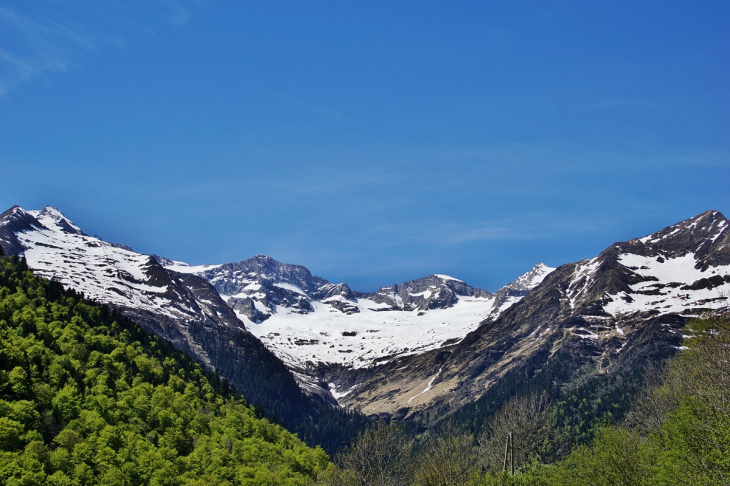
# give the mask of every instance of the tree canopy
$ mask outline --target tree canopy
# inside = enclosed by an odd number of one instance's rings
[[[8,485],[207,485],[310,484],[312,477],[330,463],[322,448],[311,449],[290,432],[260,416],[225,380],[209,373],[169,345],[113,311],[93,303],[51,281],[34,276],[21,259],[0,257],[0,483]]]

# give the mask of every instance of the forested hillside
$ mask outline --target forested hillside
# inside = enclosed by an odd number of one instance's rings
[[[67,289],[73,289],[98,303],[107,305],[183,352],[211,371],[216,370],[240,391],[252,405],[263,407],[268,417],[296,433],[304,442],[313,447],[319,445],[329,452],[334,451],[355,436],[367,423],[367,417],[334,406],[334,400],[316,379],[309,388],[317,397],[308,396],[300,387],[290,369],[245,327],[211,284],[199,276],[166,270],[152,256],[136,253],[127,247],[106,242],[96,237],[86,235],[57,209],[49,206],[40,211],[27,211],[16,206],[0,214],[0,245],[8,256],[23,256],[35,274],[55,279]]]
[[[557,401],[551,401],[550,393],[534,391],[513,397],[502,407],[485,417],[478,434],[471,433],[454,419],[414,440],[401,428],[379,423],[370,428],[334,458],[339,467],[322,476],[319,484],[332,486],[369,485],[530,485],[543,486],[626,485],[730,485],[730,320],[727,312],[718,311],[701,319],[692,320],[683,330],[685,337],[682,350],[670,360],[664,370],[650,374],[635,397],[624,421],[612,426],[612,399],[620,398],[619,386],[614,384],[603,397],[590,404],[578,390]],[[590,436],[590,442],[580,443]]]
[[[312,476],[329,464],[324,450],[309,448],[293,434],[262,417],[262,411],[253,409],[225,381],[206,373],[200,366],[169,345],[108,308],[88,302],[75,293],[63,290],[60,284],[34,276],[20,259],[0,256],[0,483],[8,485],[125,485],[310,484]]]
[[[406,425],[417,437],[402,428],[379,421],[334,456],[339,468],[332,468],[324,450],[308,448],[300,439],[265,418],[266,410],[250,406],[226,380],[208,372],[184,354],[111,309],[90,302],[55,282],[34,276],[21,258],[0,256],[0,485],[129,485],[306,484],[341,485],[484,485],[488,484],[571,485],[730,484],[730,323],[726,309],[692,320],[683,330],[682,348],[663,370],[630,370],[603,380],[599,373],[571,378],[555,359],[555,366],[539,369],[526,376],[510,375],[470,408],[446,417],[425,433],[416,423]],[[642,373],[653,379],[641,382]]]

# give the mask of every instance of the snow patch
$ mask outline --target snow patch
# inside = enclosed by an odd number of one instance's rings
[[[660,259],[633,254],[621,254],[618,259],[619,263],[647,280],[630,285],[631,293],[623,292],[608,296],[612,301],[604,305],[604,311],[614,316],[656,310],[665,313],[683,313],[694,308],[718,308],[728,303],[722,294],[730,288],[729,284],[725,283],[719,287],[695,289],[688,288],[696,281],[710,277],[730,275],[730,266],[709,267],[706,271],[696,268],[697,263],[692,253],[680,257]]]
[[[411,397],[407,402],[409,405],[411,401],[429,391],[432,387],[433,383],[436,379],[441,373],[443,367],[441,367],[436,374],[432,377],[427,386],[424,390],[417,394]]]

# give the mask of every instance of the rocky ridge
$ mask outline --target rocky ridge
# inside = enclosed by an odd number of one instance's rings
[[[355,375],[321,369],[323,380],[329,380],[334,394],[342,405],[368,414],[379,413],[401,418],[416,416],[435,409],[453,410],[477,400],[496,383],[510,375],[525,383],[539,375],[542,369],[560,366],[567,379],[588,375],[606,376],[659,363],[674,353],[680,344],[680,329],[688,319],[714,308],[727,306],[730,289],[730,232],[727,219],[717,211],[709,211],[648,236],[612,245],[595,258],[564,265],[552,272],[520,301],[507,309],[497,319],[488,319],[458,343],[414,356],[406,356]]]

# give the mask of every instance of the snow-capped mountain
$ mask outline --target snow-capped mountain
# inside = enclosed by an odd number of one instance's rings
[[[0,244],[7,255],[22,255],[35,273],[59,281],[65,288],[72,288],[97,302],[111,306],[134,320],[147,330],[168,341],[210,369],[217,369],[253,403],[263,404],[268,413],[274,413],[292,430],[298,430],[301,414],[317,417],[319,404],[304,395],[290,370],[250,332],[207,280],[191,273],[181,273],[166,269],[153,257],[137,253],[125,246],[113,244],[85,234],[57,209],[49,206],[39,211],[28,211],[16,206],[0,215]],[[324,400],[332,400],[325,390],[315,389]]]
[[[388,287],[383,287],[374,293],[360,295],[379,304],[383,310],[421,311],[436,309],[446,309],[454,306],[463,298],[493,300],[493,295],[487,291],[469,286],[463,281],[447,275],[434,274],[420,279],[405,282],[399,286],[395,284]]]
[[[111,244],[98,238],[86,235],[57,209],[49,206],[39,211],[26,211],[19,207],[15,207],[0,216],[0,240],[8,253],[22,253],[35,273],[48,278],[57,280],[66,287],[70,287],[99,302],[135,310],[139,317],[151,315],[160,316],[182,322],[199,319],[206,317],[221,325],[245,328],[231,312],[220,312],[226,307],[214,291],[197,296],[183,283],[182,278],[169,274],[150,256],[137,253],[122,245]],[[181,336],[190,346],[194,346],[184,327],[180,327]],[[209,358],[202,353],[201,358],[204,363],[209,364]]]
[[[505,310],[520,300],[541,283],[555,268],[550,267],[541,262],[524,274],[512,282],[500,289],[494,294],[495,300],[492,310],[487,318],[491,320],[495,319]]]
[[[252,324],[262,323],[278,312],[291,313],[303,315],[313,311],[312,300],[324,299],[343,294],[345,298],[352,298],[352,294],[345,284],[334,285],[321,278],[313,276],[304,266],[284,264],[262,254],[237,263],[227,263],[218,265],[191,266],[184,263],[160,259],[162,265],[179,272],[192,273],[206,278],[246,322]]]
[[[595,258],[577,265],[573,272],[570,285],[565,289],[565,298],[572,308],[599,297],[600,307],[595,314],[597,317],[627,315],[638,313],[674,313],[694,315],[697,309],[707,309],[726,304],[730,281],[730,234],[728,220],[718,211],[709,211],[645,237],[614,245]],[[596,273],[614,271],[615,277],[606,282],[598,282],[595,278]]]
[[[341,404],[370,413],[384,413],[402,417],[441,407],[453,408],[477,400],[495,384],[509,376],[512,383],[529,383],[531,379],[539,380],[543,370],[560,369],[564,379],[569,380],[580,376],[609,377],[622,373],[633,373],[647,365],[660,363],[679,348],[681,336],[680,329],[687,320],[709,310],[728,306],[730,291],[730,231],[727,219],[717,211],[709,211],[648,236],[612,245],[595,258],[564,265],[546,275],[541,283],[497,318],[486,320],[456,345],[397,359],[357,376],[332,374],[325,376]]]
[[[312,274],[304,266],[283,264],[263,254],[244,261],[219,265],[193,266],[156,257],[166,268],[200,275],[208,280],[251,331],[290,366],[300,372],[318,364],[336,364],[359,369],[396,356],[418,353],[457,342],[487,318],[493,318],[521,298],[553,269],[542,263],[495,294],[469,286],[461,280],[445,275],[433,275],[401,284],[384,287],[373,293],[354,292],[344,283],[334,284]]]
[[[404,417],[443,407],[452,408],[477,400],[508,376],[510,383],[528,383],[558,365],[565,380],[581,376],[610,376],[665,359],[679,348],[681,327],[686,320],[707,310],[729,305],[730,285],[730,223],[718,211],[709,211],[645,237],[611,245],[598,256],[554,269],[541,264],[493,294],[470,286],[458,279],[444,275],[433,275],[366,293],[354,291],[345,283],[334,284],[313,275],[303,266],[283,264],[263,255],[236,263],[196,266],[136,253],[129,248],[86,235],[55,207],[31,212],[15,206],[0,216],[0,243],[7,254],[23,254],[32,270],[118,309],[222,374],[244,391],[255,381],[275,394],[283,386],[292,398],[298,391],[290,372],[267,348],[288,364],[302,389],[353,409]]]
[[[542,264],[494,294],[470,286],[458,279],[444,275],[434,275],[382,288],[372,293],[354,292],[344,283],[334,284],[312,274],[304,266],[283,264],[263,254],[237,263],[193,266],[155,255],[151,256],[135,253],[131,248],[86,235],[57,209],[49,206],[39,211],[27,211],[17,206],[0,215],[0,243],[8,254],[22,254],[36,273],[57,280],[95,300],[118,308],[153,332],[167,339],[208,366],[224,369],[227,354],[222,334],[235,333],[238,341],[251,339],[251,332],[290,367],[304,391],[326,397],[329,392],[319,387],[317,377],[312,374],[321,365],[343,366],[347,369],[367,367],[396,357],[415,354],[456,343],[486,319],[494,318],[519,299],[553,269]]]

